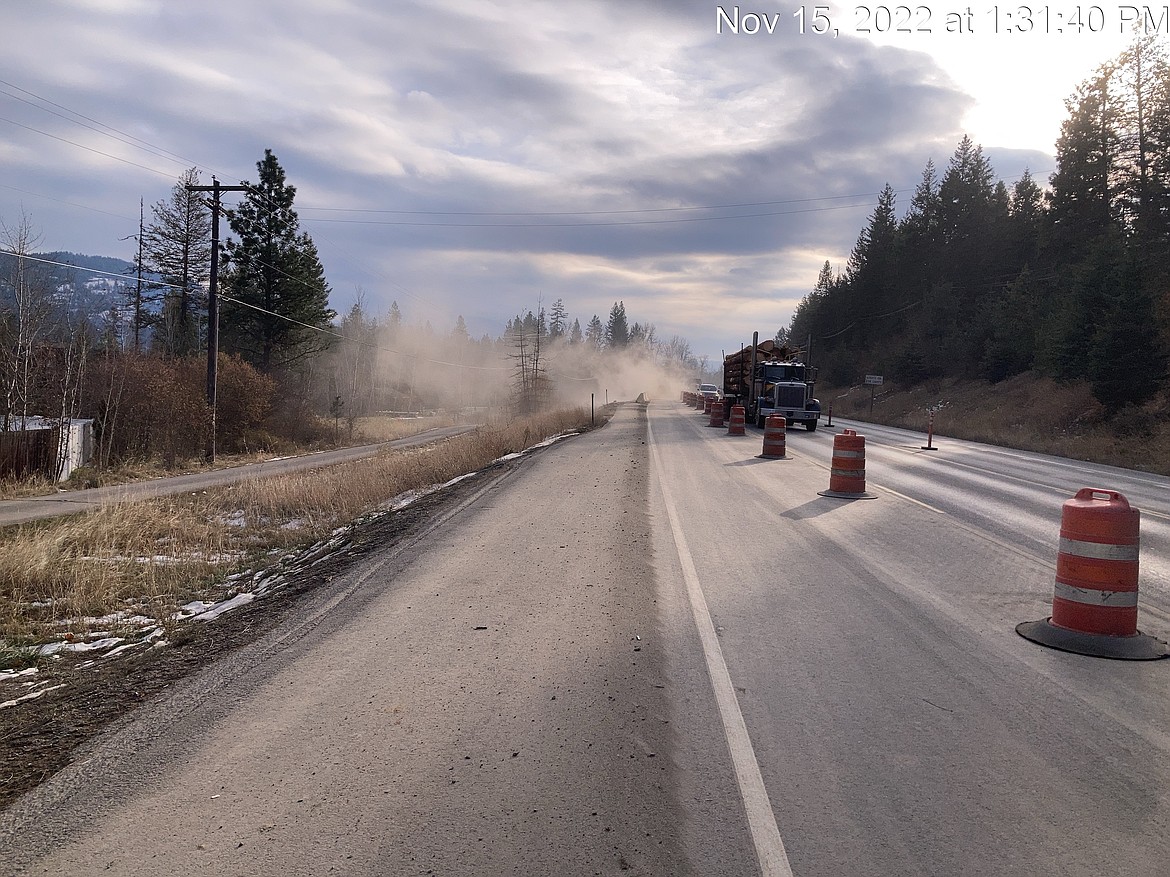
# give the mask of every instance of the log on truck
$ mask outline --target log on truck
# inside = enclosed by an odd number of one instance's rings
[[[725,357],[723,372],[725,408],[737,403],[744,406],[747,420],[763,428],[767,417],[774,414],[783,416],[789,425],[801,422],[810,432],[816,429],[821,412],[820,402],[813,395],[817,370],[803,361],[800,351],[776,344],[772,339],[756,344],[757,333],[751,346]]]

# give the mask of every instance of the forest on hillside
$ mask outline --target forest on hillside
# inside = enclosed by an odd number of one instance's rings
[[[810,342],[823,379],[835,386],[855,385],[865,373],[878,373],[909,387],[933,378],[976,378],[997,382],[1029,370],[1063,381],[1087,381],[1109,415],[1148,400],[1167,387],[1167,352],[1170,340],[1170,65],[1165,48],[1152,37],[1140,39],[1078,86],[1070,98],[1056,149],[1057,168],[1044,187],[1027,172],[1010,184],[998,179],[981,147],[965,136],[941,172],[929,161],[906,209],[900,216],[894,190],[887,183],[843,270],[826,263],[781,336],[797,347]]]

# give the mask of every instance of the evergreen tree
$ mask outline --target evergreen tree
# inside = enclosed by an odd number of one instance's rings
[[[1026,269],[1013,283],[1009,284],[994,297],[991,308],[991,332],[984,351],[980,372],[990,381],[997,382],[1032,368],[1036,345],[1037,295],[1029,273]]]
[[[882,316],[894,308],[897,289],[895,270],[897,223],[894,191],[890,185],[886,184],[868,224],[859,235],[846,269],[844,282],[838,295],[845,307],[845,312],[837,315],[841,325],[850,324],[852,328],[847,340],[855,346],[867,347],[872,338],[889,334],[891,323]]]
[[[228,241],[225,246],[224,299],[222,335],[225,348],[239,352],[244,358],[265,373],[285,368],[327,347],[331,335],[315,330],[328,328],[337,314],[327,305],[330,291],[313,240],[299,229],[299,219],[293,207],[296,188],[286,183],[284,171],[271,151],[266,149],[264,159],[257,163],[259,179],[246,194],[239,207],[230,212],[230,226],[237,239]]]
[[[567,324],[567,313],[562,299],[558,298],[553,304],[550,312],[549,321],[549,334],[552,339],[559,339],[566,335],[568,329]]]
[[[598,316],[594,315],[587,326],[584,337],[586,344],[592,349],[600,350],[604,346],[605,340],[605,330]]]
[[[172,189],[170,197],[151,206],[152,222],[143,229],[143,260],[145,270],[159,275],[168,286],[164,298],[162,315],[155,333],[156,339],[166,353],[177,356],[188,355],[199,351],[201,322],[198,316],[202,284],[210,278],[211,250],[211,214],[200,193],[190,191],[188,187],[201,185],[197,168],[190,168],[182,174]]]
[[[1094,395],[1112,415],[1125,406],[1145,402],[1157,392],[1166,376],[1166,356],[1165,343],[1157,327],[1153,298],[1141,287],[1138,265],[1132,260],[1115,278],[1115,288],[1107,307],[1099,316],[1088,357],[1088,365]]]
[[[1007,256],[1014,271],[1022,270],[1034,262],[1039,251],[1042,230],[1046,218],[1044,210],[1043,193],[1027,169],[1011,190],[1008,224]]]
[[[938,274],[936,263],[940,257],[939,248],[940,210],[938,177],[933,161],[928,160],[920,182],[915,191],[908,210],[899,227],[901,268],[899,273],[905,294],[909,300],[919,299],[937,278]]]
[[[569,343],[572,345],[580,344],[583,340],[583,335],[578,318],[574,320],[573,325],[569,334]]]
[[[1054,244],[1058,249],[1073,252],[1109,233],[1114,224],[1113,188],[1111,183],[1119,149],[1115,106],[1111,102],[1108,76],[1101,74],[1080,85],[1073,97],[1066,101],[1070,114],[1062,126],[1056,145],[1058,169],[1050,178],[1051,188],[1049,199],[1051,218],[1054,228]]]
[[[451,338],[451,342],[456,345],[463,345],[469,342],[470,336],[464,319],[462,315],[458,315],[457,320],[452,332]]]
[[[1116,164],[1119,175],[1117,197],[1122,212],[1127,218],[1127,225],[1137,237],[1139,245],[1164,241],[1169,220],[1166,213],[1170,180],[1166,177],[1167,163],[1165,153],[1170,136],[1170,70],[1154,36],[1144,36],[1137,39],[1109,68],[1118,138]]]
[[[629,342],[629,331],[624,302],[615,302],[611,310],[605,333],[605,347],[613,349],[621,349],[627,346]]]

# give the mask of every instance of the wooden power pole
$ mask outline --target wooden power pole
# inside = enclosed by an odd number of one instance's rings
[[[208,462],[215,462],[217,361],[218,353],[218,273],[219,251],[219,221],[221,210],[220,194],[225,191],[240,192],[250,191],[253,187],[244,185],[236,186],[223,186],[213,177],[212,186],[186,186],[189,192],[212,192],[212,242],[208,300],[207,382],[207,401],[210,412],[210,426],[206,453]]]

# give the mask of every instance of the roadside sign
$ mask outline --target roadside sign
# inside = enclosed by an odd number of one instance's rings
[[[880,386],[883,384],[884,378],[882,375],[866,375],[864,381],[864,385]]]

